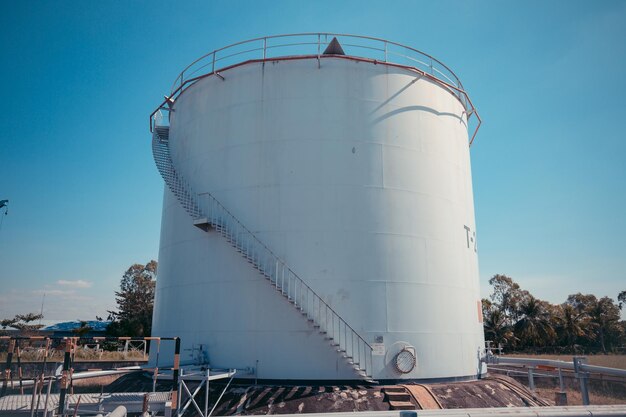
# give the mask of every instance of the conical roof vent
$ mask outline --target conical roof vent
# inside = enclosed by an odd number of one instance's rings
[[[345,53],[336,37],[333,37],[333,38],[325,50],[324,49],[323,55],[345,55]]]

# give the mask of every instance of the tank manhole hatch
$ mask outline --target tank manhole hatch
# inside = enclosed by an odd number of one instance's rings
[[[410,372],[415,368],[416,364],[416,357],[413,348],[406,347],[396,354],[394,364],[397,371],[403,374],[406,374]]]

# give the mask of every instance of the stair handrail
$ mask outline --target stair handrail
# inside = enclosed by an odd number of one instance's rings
[[[351,335],[357,337],[357,349],[360,357],[360,345],[363,345],[365,356],[363,369],[367,376],[367,350],[369,349],[369,361],[371,367],[373,347],[351,326],[316,292],[296,273],[289,266],[281,257],[277,255],[220,202],[209,192],[202,193],[202,197],[208,197],[211,203],[208,208],[199,203],[200,195],[194,192],[191,186],[187,184],[175,168],[169,152],[169,126],[155,126],[153,133],[153,150],[157,167],[165,182],[187,212],[195,220],[204,218],[218,230],[224,236],[228,238],[235,234],[234,240],[242,233],[238,232],[218,215],[217,210],[221,211],[232,222],[243,231],[243,235],[248,235],[272,259],[274,264],[280,264],[294,278],[294,299],[297,299],[297,285],[301,286],[300,295],[302,299],[302,287],[318,301],[318,315],[322,305],[326,311],[331,313],[338,321],[339,348],[341,349],[341,325],[343,324],[345,333],[344,340],[345,352],[348,352],[347,329],[350,329]],[[253,253],[253,266],[272,281],[271,272],[268,276],[261,259],[257,261]],[[155,145],[160,145],[166,147],[167,155],[156,155]],[[273,282],[278,289],[278,267],[275,271],[276,277]],[[334,318],[331,331],[334,339],[335,330]],[[167,130],[168,138],[164,139],[161,132]],[[354,356],[354,340],[351,345],[351,351]],[[329,332],[327,316],[325,331]],[[181,194],[185,194],[185,201],[181,201]],[[292,288],[288,280],[287,291]],[[284,279],[280,290],[284,288]],[[166,168],[172,171],[166,173]],[[316,311],[313,307],[312,315]],[[288,299],[291,294],[287,293]],[[163,161],[167,166],[163,166]]]

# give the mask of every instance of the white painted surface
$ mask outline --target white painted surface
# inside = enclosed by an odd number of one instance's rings
[[[371,345],[381,335],[387,352],[402,342],[415,347],[419,366],[409,374],[399,375],[387,358],[394,355],[374,356],[374,379],[463,377],[477,374],[479,349],[483,346],[482,324],[478,320],[479,291],[477,258],[472,241],[468,248],[466,225],[474,233],[475,229],[467,128],[463,105],[445,89],[404,69],[342,59],[324,59],[320,69],[316,60],[282,61],[248,64],[223,72],[226,81],[210,76],[187,89],[177,100],[171,118],[170,139],[173,162],[197,193],[210,192],[290,266]],[[219,235],[198,230],[170,192],[165,190],[154,323],[154,335],[182,337],[183,350],[200,343],[207,345],[211,365],[232,368],[256,367],[258,379],[356,379],[356,375],[317,332]]]

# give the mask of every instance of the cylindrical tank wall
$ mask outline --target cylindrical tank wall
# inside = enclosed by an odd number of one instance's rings
[[[376,380],[475,377],[478,371],[478,350],[483,346],[472,190],[466,114],[460,101],[443,86],[406,69],[343,58],[324,58],[319,68],[316,59],[286,60],[246,64],[221,72],[224,80],[212,75],[191,86],[176,100],[170,118],[170,146],[174,164],[197,193],[210,193],[289,265],[369,343],[377,343],[373,376]],[[153,334],[181,336],[184,348],[199,344],[207,346],[211,366],[256,369],[252,377],[267,379],[355,379],[359,378],[319,334],[218,233],[198,230],[172,194],[165,192]],[[414,346],[418,364],[409,374],[398,374],[392,363],[395,354],[405,345]]]

